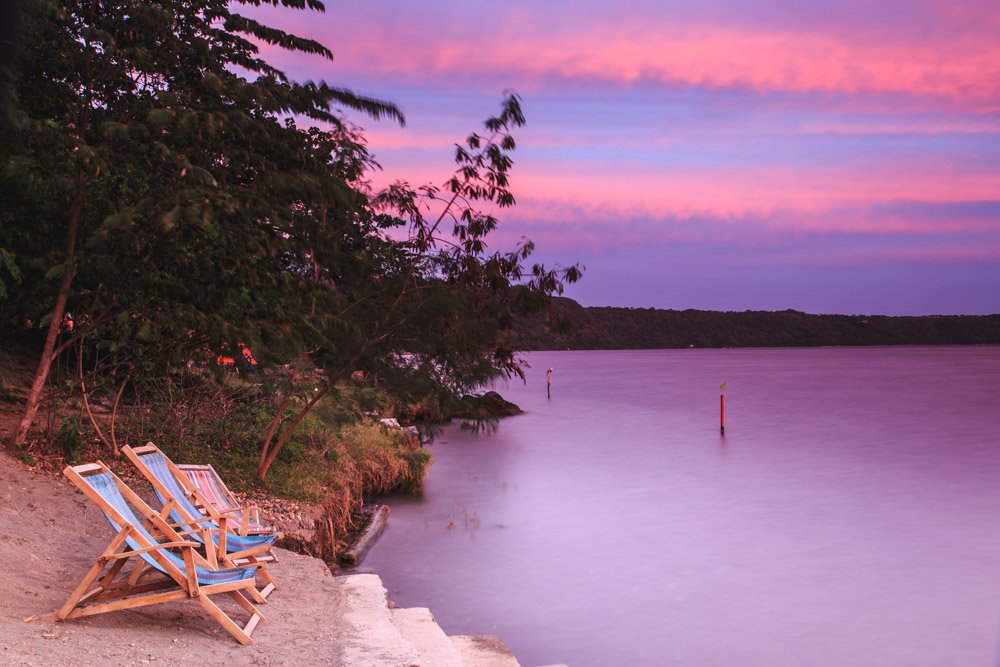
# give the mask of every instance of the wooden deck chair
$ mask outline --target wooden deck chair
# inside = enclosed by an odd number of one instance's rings
[[[67,467],[63,472],[84,494],[99,506],[117,534],[61,608],[40,618],[59,621],[183,599],[194,599],[241,644],[250,645],[252,632],[264,617],[245,595],[258,602],[263,602],[254,586],[255,565],[219,570],[210,550],[207,559],[195,551],[201,543],[188,540],[165,521],[166,513],[156,513],[102,463],[93,464]],[[226,594],[251,616],[242,628],[209,598],[217,594]],[[145,519],[139,520],[132,508],[137,509]],[[131,561],[134,566],[127,573],[124,566]],[[156,529],[160,539],[154,538],[149,529]]]
[[[229,516],[229,524],[238,535],[277,533],[277,529],[260,523],[259,508],[252,506],[240,507],[237,500],[211,465],[177,464],[176,466],[196,489],[208,504],[208,509],[202,502],[195,502],[195,506],[205,515],[213,510],[217,513]]]
[[[266,564],[277,560],[271,549],[275,541],[281,537],[280,533],[243,535],[234,532],[230,520],[232,513],[220,513],[208,510],[204,514],[196,506],[196,502],[204,508],[211,507],[207,500],[166,455],[151,442],[144,446],[136,448],[125,446],[123,452],[151,484],[165,511],[177,526],[212,524],[215,529],[210,534],[218,553],[218,559],[230,567],[246,562],[260,566],[259,573],[266,585],[260,592],[265,599],[277,586],[267,569]],[[192,539],[202,540],[200,533],[192,533]]]

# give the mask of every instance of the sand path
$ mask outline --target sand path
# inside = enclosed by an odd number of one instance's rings
[[[267,620],[256,628],[253,646],[242,647],[194,602],[185,600],[59,623],[23,620],[58,609],[114,535],[102,513],[65,479],[28,469],[5,454],[0,454],[0,665],[140,665],[161,663],[179,665],[276,665],[401,666],[414,664],[412,647],[401,641],[390,622],[380,583],[375,575],[333,576],[320,560],[278,549],[280,562],[271,569],[279,587],[261,608]]]

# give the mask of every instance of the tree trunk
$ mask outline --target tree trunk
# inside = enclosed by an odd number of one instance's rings
[[[69,270],[64,275],[60,288],[60,292],[51,313],[52,317],[39,364],[27,399],[24,413],[18,425],[14,438],[14,444],[23,442],[30,428],[40,403],[41,395],[55,356],[53,352],[56,339],[64,312],[67,299],[67,292],[74,276],[76,270]]]
[[[111,414],[110,435],[111,443],[114,454],[116,458],[120,453],[115,434],[116,416],[121,396],[128,381],[127,377],[122,383],[117,393]],[[128,430],[126,427],[125,440],[125,444],[127,445]]]
[[[107,448],[113,447],[104,436],[92,413],[89,402],[88,394],[85,385],[82,360],[83,360],[83,338],[81,335],[77,350],[78,381],[79,381],[82,398],[82,405],[97,436]],[[95,374],[96,372],[96,360],[95,362]]]
[[[298,369],[293,369],[285,394],[277,410],[264,443],[262,449],[257,471],[258,479],[263,480],[269,465],[269,460],[267,456],[270,443],[294,389],[294,383],[298,374]]]
[[[302,419],[312,408],[334,385],[341,375],[338,374],[321,390],[316,394],[298,414],[292,422],[284,431],[268,455],[268,450],[277,422],[273,423],[262,452],[261,460],[258,467],[258,480],[263,482],[269,469],[288,437]]]
[[[265,459],[264,455],[268,450],[274,431],[274,423],[265,443],[260,464],[258,468],[258,480],[263,482],[268,471],[287,439],[304,417],[315,405],[336,383],[351,368],[358,357],[354,357],[347,366],[330,378],[326,386],[314,394],[313,398],[302,408],[287,428],[283,432]]]
[[[70,209],[69,222],[67,233],[67,248],[66,267],[57,297],[51,312],[51,320],[41,356],[25,406],[25,410],[16,430],[13,441],[15,445],[23,442],[30,428],[39,406],[43,389],[55,357],[55,344],[67,303],[69,289],[76,273],[75,254],[75,243],[82,212],[83,196],[88,177],[81,173],[78,178],[78,188]]]
[[[263,482],[268,471],[287,439],[305,416],[328,391],[333,388],[338,381],[351,370],[363,354],[367,346],[367,342],[338,372],[331,377],[326,385],[314,395],[310,401],[302,408],[290,424],[281,434],[273,448],[269,449],[277,423],[277,417],[273,424],[264,444],[257,476],[258,480]],[[280,410],[284,410],[284,401]]]

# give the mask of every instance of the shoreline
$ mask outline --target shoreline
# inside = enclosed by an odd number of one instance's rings
[[[888,343],[882,344],[833,345],[771,346],[694,346],[615,348],[543,348],[523,350],[518,353],[549,352],[610,352],[686,350],[794,350],[817,349],[844,349],[873,348],[882,349],[905,348],[943,348],[1000,347],[1000,343],[903,343],[895,344]]]
[[[428,610],[395,610],[378,575],[333,573],[322,560],[279,548],[280,562],[271,569],[279,587],[260,608],[266,619],[255,629],[252,646],[241,646],[193,601],[184,600],[61,622],[27,619],[58,609],[114,536],[103,514],[66,480],[45,470],[33,470],[0,451],[0,574],[7,590],[0,598],[0,663],[21,665],[84,664],[103,665],[141,665],[163,660],[174,664],[225,665],[234,664],[286,665],[312,664],[339,667],[395,667],[446,664],[431,658],[422,644],[438,634],[425,632]],[[454,655],[467,660],[448,664],[477,664],[488,659],[461,652],[489,650],[488,664],[517,666],[517,661],[499,638],[450,638],[442,651],[455,644]],[[423,621],[415,631],[414,615]]]

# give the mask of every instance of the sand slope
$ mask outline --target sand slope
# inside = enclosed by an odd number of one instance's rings
[[[159,663],[214,665],[329,665],[404,666],[418,662],[412,646],[404,642],[390,622],[384,591],[376,575],[331,576],[321,560],[279,550],[280,563],[271,567],[279,587],[260,608],[266,619],[253,634],[254,645],[243,648],[193,601],[180,601],[60,623],[23,620],[58,609],[114,535],[102,513],[66,480],[30,470],[4,454],[0,456],[0,665],[134,665]],[[215,598],[228,611],[235,606],[219,597]]]

